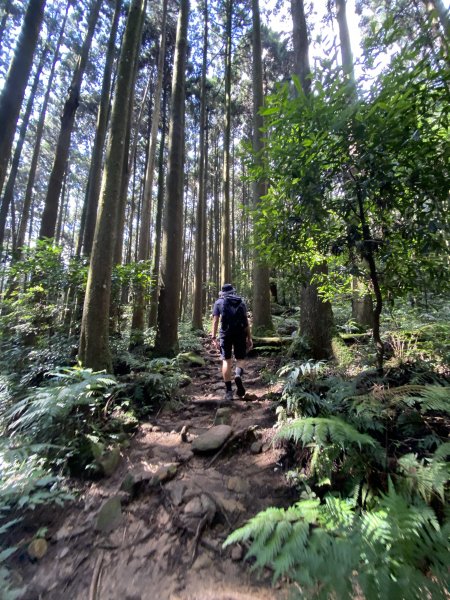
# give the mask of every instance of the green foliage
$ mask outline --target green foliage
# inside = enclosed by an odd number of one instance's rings
[[[62,485],[62,478],[52,473],[46,464],[46,459],[42,456],[53,450],[49,444],[32,444],[24,443],[19,446],[15,446],[12,441],[2,438],[0,448],[0,455],[2,467],[2,476],[0,486],[0,516],[2,520],[14,509],[29,509],[33,510],[38,506],[54,502],[60,505],[72,497]],[[7,521],[6,527],[8,528],[18,521]]]
[[[362,593],[366,598],[419,599],[428,594],[434,598],[445,598],[448,581],[447,567],[450,556],[448,545],[450,522],[440,526],[433,510],[419,500],[410,503],[391,486],[388,493],[379,498],[375,507],[370,512],[358,510],[353,501],[327,496],[322,504],[319,500],[301,501],[286,510],[270,508],[259,514],[229,536],[224,545],[240,542],[251,542],[246,558],[255,557],[254,568],[271,567],[274,573],[274,581],[286,575],[298,583],[304,596],[310,598],[354,598],[356,593]]]
[[[40,383],[45,372],[53,369],[60,365],[73,365],[78,341],[69,331],[72,320],[75,300],[69,298],[69,290],[77,290],[77,294],[81,294],[85,286],[87,275],[87,265],[81,260],[66,258],[61,247],[54,246],[48,241],[38,241],[35,248],[23,250],[22,258],[11,264],[3,275],[8,278],[9,286],[2,299],[2,310],[0,316],[0,372],[12,375],[15,381],[25,388]]]
[[[305,359],[309,354],[309,350],[310,350],[309,346],[303,336],[299,335],[295,335],[291,344],[287,352],[287,357],[294,359]]]
[[[344,369],[348,367],[353,363],[354,359],[354,354],[346,345],[343,340],[339,336],[335,336],[332,340],[332,347],[333,355],[335,358],[339,367]]]
[[[421,46],[423,39],[412,37],[409,44],[394,54],[391,63],[374,79],[371,87],[350,100],[348,87],[340,70],[323,69],[313,78],[311,95],[305,97],[296,81],[296,95],[286,84],[268,99],[264,112],[267,135],[263,170],[258,163],[250,167],[252,179],[264,178],[271,183],[254,214],[256,226],[255,240],[259,252],[283,271],[289,271],[295,264],[298,281],[302,277],[299,263],[311,268],[326,261],[329,275],[318,282],[322,293],[332,298],[348,294],[351,277],[356,276],[367,284],[374,278],[374,272],[370,273],[365,259],[370,255],[375,261],[376,270],[384,301],[426,290],[445,294],[450,280],[447,259],[449,222],[445,215],[448,198],[448,162],[447,158],[449,99],[444,70],[432,54]]]
[[[131,400],[131,404],[136,415],[141,418],[153,412],[159,407],[167,404],[177,396],[179,387],[185,377],[181,370],[177,358],[172,359],[164,358],[156,358],[147,362],[145,371],[142,371],[132,374],[130,383],[125,388],[125,392]]]
[[[321,446],[326,446],[330,443],[337,444],[344,450],[351,446],[356,446],[360,448],[363,446],[377,446],[377,442],[368,434],[361,433],[351,425],[336,417],[324,418],[310,417],[296,420],[287,423],[280,428],[276,435],[277,439],[291,440],[304,446],[311,443]]]
[[[369,600],[377,598],[444,598],[449,581],[448,571],[450,522],[446,510],[450,480],[448,430],[445,420],[449,410],[449,389],[447,385],[411,384],[389,387],[378,376],[367,373],[348,381],[336,376],[322,377],[296,363],[284,365],[280,373],[286,379],[279,410],[278,430],[274,438],[290,443],[290,453],[296,463],[287,476],[304,499],[288,509],[271,508],[257,515],[245,525],[230,535],[225,544],[245,542],[249,548],[247,555],[257,569],[272,568],[274,581],[285,576],[296,582],[303,598],[352,598],[359,594]]]
[[[106,398],[111,395],[111,387],[118,384],[113,377],[102,372],[93,373],[91,369],[83,369],[79,367],[74,368],[62,368],[48,374],[50,380],[47,386],[36,389],[21,401],[17,402],[11,410],[7,413],[6,418],[9,422],[9,429],[13,436],[18,434],[25,435],[37,443],[55,443],[61,438],[61,428],[63,437],[68,436],[69,430],[74,432],[78,430],[84,421],[88,420],[104,406]]]
[[[179,353],[192,352],[198,352],[202,351],[203,347],[201,342],[201,338],[202,332],[194,331],[193,332],[191,323],[185,322],[181,322],[179,325],[178,335],[179,347]]]
[[[46,385],[33,389],[27,396],[16,402],[2,415],[7,423],[11,443],[20,446],[41,445],[40,457],[43,465],[61,469],[68,467],[73,474],[85,475],[89,469],[97,472],[98,468],[93,464],[96,458],[96,447],[105,447],[110,443],[117,442],[117,435],[109,432],[107,427],[109,410],[112,405],[113,395],[121,389],[113,377],[104,373],[93,373],[91,369],[73,368],[61,368],[48,374],[49,380]]]

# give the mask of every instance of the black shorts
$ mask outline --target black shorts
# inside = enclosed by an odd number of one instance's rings
[[[232,347],[233,349],[236,360],[242,360],[246,358],[246,333],[238,335],[220,334],[220,343],[221,357],[226,360],[230,359],[232,355]]]

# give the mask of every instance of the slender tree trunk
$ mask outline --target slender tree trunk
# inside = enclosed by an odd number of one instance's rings
[[[57,143],[55,157],[50,176],[44,208],[42,216],[39,238],[41,239],[54,237],[61,191],[64,174],[67,167],[72,132],[74,124],[76,111],[78,107],[81,86],[94,33],[95,27],[97,23],[102,0],[95,0],[89,15],[87,31],[75,69],[64,106],[61,118],[61,125]]]
[[[55,236],[55,242],[57,245],[59,244],[63,228],[63,223],[68,206],[68,201],[69,193],[67,189],[67,183],[68,175],[67,170],[64,176],[62,189],[61,196],[61,205],[59,210]]]
[[[153,257],[152,282],[152,286],[150,302],[149,327],[156,327],[157,323],[158,300],[159,294],[159,271],[161,254],[162,232],[162,222],[164,202],[164,154],[166,134],[167,98],[167,90],[164,85],[163,106],[162,112],[163,116],[158,164],[158,190],[155,223],[155,237]]]
[[[233,0],[227,0],[226,7],[226,29],[225,52],[225,118],[223,156],[223,205],[222,220],[221,243],[221,279],[222,283],[231,283],[230,212],[230,154],[231,132],[231,93],[232,41],[232,30]]]
[[[3,36],[6,28],[6,24],[11,10],[12,4],[12,0],[6,0],[4,4],[4,6],[2,10],[2,16],[0,22],[0,52],[2,48],[3,39]]]
[[[36,71],[19,131],[18,141],[16,145],[12,162],[0,209],[0,247],[3,247],[4,234],[7,216],[13,197],[15,184],[24,143],[29,123],[30,116],[32,111],[40,78],[48,53],[48,45],[41,54],[41,58]],[[12,228],[12,236],[14,241],[15,233],[14,228]],[[13,248],[16,246],[13,240]]]
[[[253,150],[257,163],[262,164],[262,154],[264,150],[262,136],[263,119],[259,111],[263,105],[262,51],[261,46],[261,34],[259,4],[259,0],[252,0],[253,41]],[[271,317],[269,268],[259,256],[256,250],[254,256],[253,279],[253,328],[256,333],[261,333],[272,330],[273,326]],[[257,210],[261,198],[266,192],[267,184],[263,179],[253,183],[253,207]]]
[[[374,256],[372,243],[373,237],[371,233],[369,225],[368,225],[364,208],[364,194],[360,185],[356,181],[356,189],[358,204],[359,214],[363,238],[365,258],[369,266],[370,276],[374,291],[375,299],[375,306],[373,312],[373,338],[375,342],[377,355],[377,369],[381,372],[383,368],[384,352],[384,346],[381,339],[380,328],[380,319],[383,306],[382,295]]]
[[[221,278],[220,265],[220,252],[221,230],[220,198],[220,188],[219,181],[220,183],[219,171],[220,161],[218,143],[216,141],[215,161],[215,165],[214,192],[214,242],[214,280],[216,291],[217,293],[220,289],[220,282]]]
[[[24,245],[31,205],[34,186],[42,139],[47,109],[55,75],[56,67],[59,57],[59,53],[65,30],[69,8],[72,0],[68,0],[63,21],[56,46],[52,64],[48,78],[47,87],[43,101],[35,134],[35,139],[28,177],[21,218],[18,232],[16,245],[19,252]]]
[[[354,66],[347,19],[346,14],[346,0],[336,0],[336,18],[338,22],[341,50],[342,64],[345,75],[349,77],[350,82],[353,88],[355,87],[354,70]]]
[[[0,98],[0,121],[1,125],[0,138],[0,196],[2,192],[12,148],[16,126],[30,73],[43,18],[46,0],[30,0],[27,9],[15,51]]]
[[[205,283],[207,280],[207,262],[208,258],[207,247],[207,207],[208,187],[209,143],[209,137],[208,116],[206,113],[205,131],[204,142],[205,146],[204,155],[204,188],[203,192],[204,198],[204,212],[203,235],[203,247],[202,266],[203,270],[202,303],[202,311],[204,315],[207,299],[207,290]]]
[[[346,14],[346,0],[336,0],[336,18],[338,23],[341,53],[341,58],[344,75],[348,80],[350,85],[349,96],[349,102],[355,102],[357,97],[356,83],[354,73],[354,65],[348,25]],[[374,322],[373,313],[373,301],[369,293],[361,294],[361,289],[366,288],[357,277],[353,277],[352,284],[352,317],[359,326],[366,327],[373,327]],[[351,176],[346,176],[347,182]]]
[[[309,48],[308,33],[303,0],[291,0],[291,11],[293,23],[293,36],[295,73],[299,78],[303,90],[306,95],[310,94],[311,84],[311,74],[309,60]]]
[[[116,0],[115,7],[106,54],[106,58],[103,76],[100,102],[97,115],[96,133],[93,148],[85,199],[84,221],[81,228],[80,239],[84,256],[90,256],[95,228],[96,219],[101,181],[102,160],[107,131],[107,127],[110,109],[112,72],[116,51],[116,41],[118,26],[122,4],[122,0]]]
[[[178,349],[178,326],[182,255],[183,189],[184,148],[185,82],[185,75],[187,55],[187,33],[189,14],[189,0],[180,0],[180,10],[178,19],[171,103],[171,118],[169,134],[169,159],[167,181],[167,200],[164,220],[162,250],[161,275],[161,285],[158,310],[158,323],[155,347],[158,354],[167,355],[176,353]]]
[[[206,178],[205,174],[206,160],[206,146],[205,141],[206,119],[206,107],[207,103],[206,90],[207,61],[208,45],[208,7],[207,0],[204,0],[203,15],[204,20],[203,53],[200,100],[201,102],[200,112],[199,159],[199,185],[196,221],[195,256],[194,279],[193,308],[192,326],[194,329],[203,330],[203,298],[205,241],[206,197]]]
[[[333,317],[331,303],[322,301],[317,286],[314,281],[315,277],[320,277],[328,271],[328,266],[324,263],[314,268],[307,276],[310,282],[301,289],[300,298],[301,317],[300,322],[300,330],[311,349],[311,357],[317,359],[328,358],[332,356],[332,347]],[[307,36],[307,28],[303,0],[291,0],[293,23],[295,35],[293,39],[294,45],[294,55],[296,59],[294,66],[295,72],[299,78],[305,95],[310,94],[310,75],[308,54],[309,50],[309,44]]]
[[[83,312],[79,353],[79,358],[83,364],[96,370],[106,369],[111,370],[111,356],[109,346],[109,309],[111,290],[111,281],[117,224],[119,219],[118,210],[125,150],[123,142],[129,124],[123,113],[123,107],[128,105],[133,96],[134,66],[140,48],[146,0],[132,0],[129,11],[119,63],[116,93],[112,110],[110,135],[101,190],[99,208]]]
[[[154,106],[153,110],[149,149],[146,171],[144,193],[142,207],[138,253],[138,261],[147,261],[150,256],[150,232],[152,201],[153,179],[154,175],[157,139],[157,135],[159,127],[161,99],[164,73],[167,5],[167,0],[163,0],[163,4],[161,32],[157,71],[158,75],[154,98]],[[132,317],[133,343],[138,344],[143,344],[143,333],[145,325],[145,287],[138,282],[135,292],[135,300]]]

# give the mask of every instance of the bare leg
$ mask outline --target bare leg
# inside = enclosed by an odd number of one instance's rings
[[[225,382],[231,382],[232,366],[232,359],[227,359],[222,361],[222,373],[224,381]]]

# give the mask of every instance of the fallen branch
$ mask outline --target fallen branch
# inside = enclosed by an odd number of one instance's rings
[[[94,568],[93,574],[89,591],[89,600],[96,600],[100,597],[98,593],[99,591],[101,577],[104,554],[102,551],[97,558]]]

